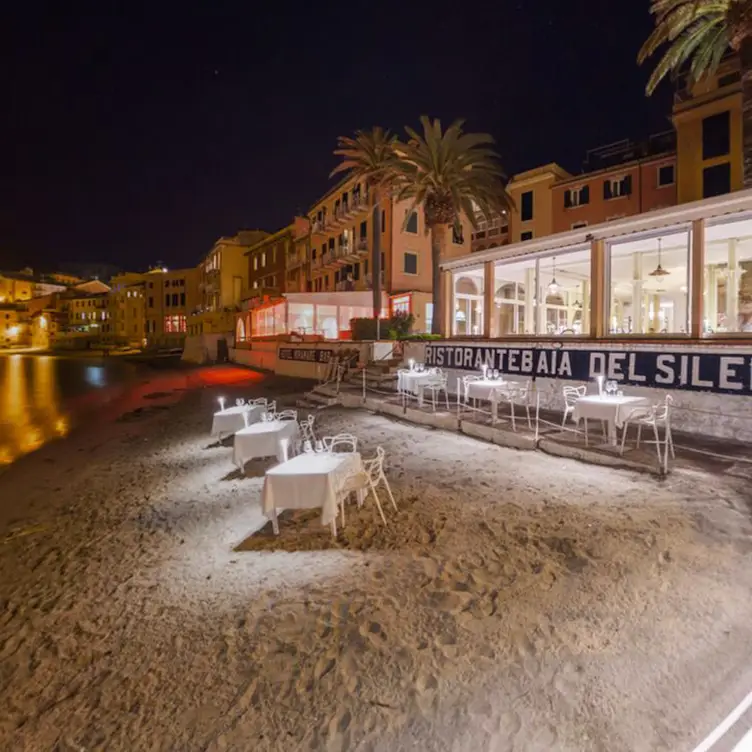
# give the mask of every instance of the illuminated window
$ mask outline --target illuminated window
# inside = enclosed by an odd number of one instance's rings
[[[690,233],[681,227],[626,240],[610,243],[610,278],[609,331],[614,334],[665,334],[688,333],[688,285]]]
[[[743,215],[730,221],[706,225],[705,232],[704,284],[703,289],[704,312],[703,333],[708,334],[734,332],[752,333],[752,218]]]
[[[164,321],[164,329],[165,333],[184,333],[186,330],[186,317],[183,315],[174,315],[172,316],[165,316]]]

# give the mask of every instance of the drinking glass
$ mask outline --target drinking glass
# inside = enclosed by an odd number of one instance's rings
[[[319,453],[323,452],[324,450],[323,444],[321,440],[317,440],[316,443],[315,447],[315,451]]]
[[[310,440],[305,440],[303,447],[303,449],[304,453],[309,454],[314,452],[313,447]]]
[[[236,406],[242,406],[244,403],[245,402],[243,398],[237,398],[235,402]]]

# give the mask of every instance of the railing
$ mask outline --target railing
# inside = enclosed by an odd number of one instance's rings
[[[359,238],[356,244],[356,250],[360,252],[368,251],[368,242],[367,238]]]

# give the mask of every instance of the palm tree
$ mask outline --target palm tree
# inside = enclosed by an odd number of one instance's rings
[[[407,143],[397,142],[394,148],[398,159],[394,181],[397,200],[411,200],[412,204],[405,221],[416,207],[422,207],[425,219],[426,231],[431,233],[433,305],[432,333],[442,333],[441,301],[442,293],[440,263],[446,243],[446,233],[449,227],[461,230],[460,219],[463,215],[477,228],[477,213],[483,215],[487,220],[512,208],[513,203],[505,188],[505,178],[496,153],[490,146],[495,142],[490,135],[463,133],[464,121],[458,120],[443,132],[440,120],[421,116],[423,135],[406,126]]]
[[[393,148],[396,139],[394,135],[377,125],[370,131],[357,131],[354,138],[346,137],[338,137],[338,147],[333,153],[342,157],[342,162],[330,173],[330,177],[342,172],[347,172],[349,178],[366,181],[371,204],[372,228],[372,254],[371,263],[373,299],[373,314],[377,323],[377,339],[381,309],[382,296],[381,283],[381,201],[383,193],[389,191],[394,170],[395,158]]]
[[[752,0],[653,0],[649,11],[655,16],[655,28],[638,53],[638,63],[642,63],[664,45],[669,45],[653,72],[646,87],[647,94],[651,95],[661,80],[670,73],[677,74],[688,62],[690,79],[695,81],[715,72],[729,47],[740,55],[743,105],[744,187],[752,187]]]

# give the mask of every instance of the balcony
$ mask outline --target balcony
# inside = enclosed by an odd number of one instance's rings
[[[365,195],[354,194],[346,210],[346,218],[350,220],[369,209],[369,200],[367,192]]]
[[[296,269],[305,264],[307,260],[305,254],[296,254],[294,253],[289,255],[286,260],[286,269],[289,270]]]
[[[312,231],[311,229],[313,235],[325,235],[332,229],[326,220],[317,220],[312,223]]]

